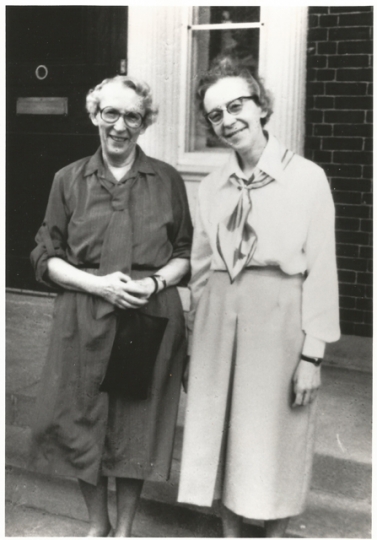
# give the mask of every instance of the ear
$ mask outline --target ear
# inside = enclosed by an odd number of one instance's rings
[[[267,115],[268,111],[266,110],[261,109],[260,119],[261,118],[265,118]]]
[[[99,126],[98,125],[97,115],[95,115],[91,113],[90,115],[89,115],[92,122],[95,126]]]

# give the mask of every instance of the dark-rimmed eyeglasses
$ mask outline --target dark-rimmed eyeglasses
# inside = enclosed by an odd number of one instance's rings
[[[223,121],[224,115],[225,110],[230,114],[235,116],[240,113],[243,109],[245,100],[253,100],[257,102],[258,96],[255,95],[251,96],[242,96],[231,101],[225,104],[224,106],[214,109],[205,115],[205,118],[210,121],[214,125],[218,125]]]
[[[112,107],[106,107],[99,110],[102,120],[109,124],[113,124],[117,122],[120,117],[122,116],[125,123],[129,128],[135,129],[141,127],[143,121],[143,117],[140,113],[129,111],[123,113],[116,109]]]

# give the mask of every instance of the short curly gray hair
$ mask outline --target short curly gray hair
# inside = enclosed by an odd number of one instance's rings
[[[129,88],[135,91],[135,93],[143,99],[143,106],[145,110],[145,113],[143,121],[143,126],[146,128],[152,124],[156,120],[158,112],[158,107],[154,105],[150,86],[145,82],[135,77],[120,75],[114,77],[105,79],[100,84],[89,90],[89,91],[86,97],[86,109],[89,114],[94,116],[98,111],[101,98],[101,92],[104,86],[110,83],[120,83]]]

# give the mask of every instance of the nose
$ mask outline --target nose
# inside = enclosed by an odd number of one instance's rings
[[[223,112],[223,122],[222,122],[224,127],[232,126],[235,122],[236,121],[236,117],[235,116],[231,114],[225,109]]]
[[[117,132],[121,132],[126,130],[127,129],[127,125],[126,124],[123,116],[121,115],[118,119],[113,125],[114,128]]]

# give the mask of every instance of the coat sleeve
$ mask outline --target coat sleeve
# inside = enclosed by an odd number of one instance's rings
[[[66,260],[68,213],[64,200],[63,181],[64,177],[57,172],[54,178],[49,198],[44,220],[35,238],[37,245],[31,253],[31,261],[37,281],[53,288],[57,289],[60,288],[49,279],[47,269],[47,262],[49,258],[55,257],[59,257]]]
[[[307,277],[303,286],[303,302],[302,309],[303,329],[306,334],[303,353],[312,356],[323,356],[326,342],[333,342],[338,340],[340,336],[338,286],[336,260],[335,227],[335,210],[329,185],[325,173],[321,170],[315,195],[305,248],[305,252],[307,260]]]
[[[189,288],[191,293],[191,301],[190,310],[188,316],[188,334],[189,341],[188,352],[191,353],[192,343],[192,334],[197,307],[205,286],[208,280],[211,265],[212,255],[212,250],[207,232],[204,225],[205,216],[203,214],[201,195],[201,190],[199,189],[196,212],[193,243],[191,258],[191,279],[189,284]]]
[[[185,185],[181,177],[178,172],[174,170],[174,174],[171,180],[172,184],[172,196],[173,218],[173,222],[169,230],[169,238],[173,246],[173,250],[171,258],[182,258],[189,259],[191,253],[193,229]]]

